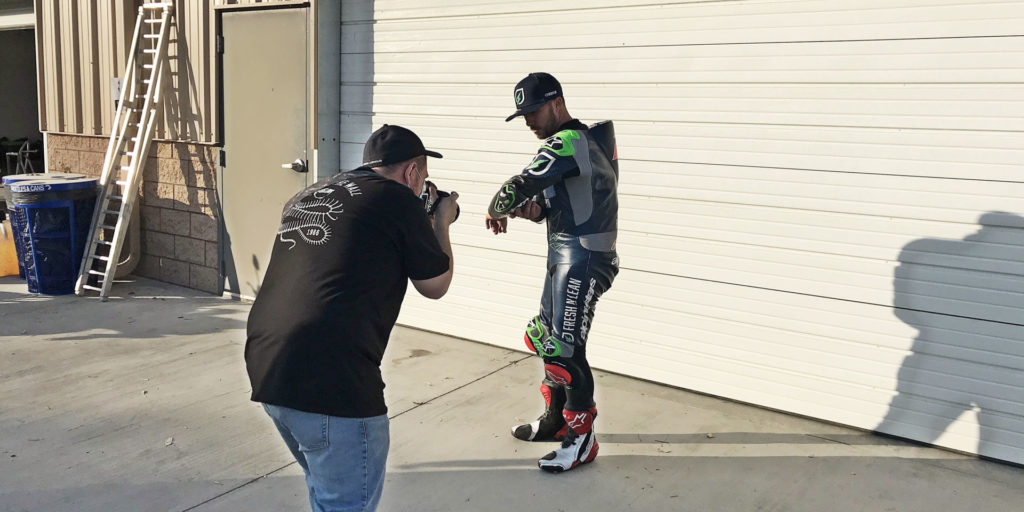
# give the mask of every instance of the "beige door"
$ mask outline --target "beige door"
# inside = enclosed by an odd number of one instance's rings
[[[307,8],[223,13],[222,21],[223,53],[222,99],[224,122],[225,160],[220,183],[224,228],[221,249],[226,291],[234,296],[251,299],[256,296],[268,263],[284,204],[293,195],[306,186],[309,174],[282,166],[299,160],[303,165],[307,160]]]

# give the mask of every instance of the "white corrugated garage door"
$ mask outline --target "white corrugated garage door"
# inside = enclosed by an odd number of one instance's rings
[[[461,192],[463,216],[454,230],[457,276],[449,296],[437,303],[409,295],[401,323],[521,350],[523,325],[535,313],[543,276],[544,236],[541,227],[516,221],[506,236],[495,237],[483,228],[484,206],[499,183],[525,166],[538,144],[519,120],[506,124],[513,83],[530,71],[549,71],[562,80],[570,112],[585,121],[615,120],[621,161],[619,252],[623,271],[599,305],[588,349],[594,367],[1020,463],[1024,461],[1024,111],[1024,1],[947,0],[777,0],[672,2],[580,0],[576,2],[467,0],[346,2],[342,30],[342,163],[354,166],[372,126],[394,122],[411,128],[446,156],[429,169],[437,184]]]

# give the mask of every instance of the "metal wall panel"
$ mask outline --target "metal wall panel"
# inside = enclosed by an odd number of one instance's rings
[[[214,83],[215,43],[213,6],[220,3],[209,0],[194,0],[185,2],[176,2],[168,47],[168,73],[166,80],[164,103],[164,124],[155,136],[161,139],[206,142],[216,142],[215,124],[216,120]]]
[[[23,29],[30,29],[34,27],[35,23],[35,19],[32,0],[0,0],[0,30]]]
[[[122,0],[95,2],[72,0],[38,0],[35,15],[38,28],[39,64],[39,84],[41,104],[41,130],[60,133],[95,135],[109,135],[113,120],[115,98],[111,92],[111,80],[123,74],[140,1]],[[164,93],[164,122],[154,135],[159,139],[206,143],[217,142],[216,126],[214,33],[215,27],[214,8],[258,8],[273,5],[301,3],[294,0],[180,0],[175,3],[168,47],[169,68]]]
[[[463,219],[453,228],[457,274],[448,297],[432,302],[410,292],[400,320],[406,324],[520,350],[524,322],[535,314],[543,276],[544,227],[514,220],[507,235],[493,237],[478,221],[497,185],[525,165],[538,145],[519,120],[506,124],[513,84],[527,72],[545,70],[561,78],[570,112],[588,122],[615,119],[621,160],[619,251],[624,268],[598,309],[588,349],[595,367],[1020,463],[1024,461],[1024,319],[1024,85],[1024,2],[974,0],[828,0],[705,2],[581,1],[569,6],[543,1],[452,0],[427,4],[411,0],[342,3],[342,166],[356,165],[369,132],[384,122],[409,126],[446,157],[431,163],[431,178],[444,188],[460,191]]]
[[[36,9],[39,43],[39,84],[42,107],[41,130],[69,134],[106,135],[110,133],[114,111],[114,100],[111,84],[112,78],[123,76],[139,3],[131,0],[84,2],[73,0],[38,0]],[[157,138],[197,142],[213,142],[212,98],[212,2],[208,0],[176,2],[169,44],[169,78],[165,92],[165,124],[157,132]]]
[[[36,4],[38,79],[40,94],[40,130],[50,132],[91,135],[108,135],[113,120],[114,100],[111,93],[111,82],[114,77],[123,75],[127,51],[134,26],[136,8],[132,0],[119,0],[107,2],[83,2],[72,0],[38,0]]]

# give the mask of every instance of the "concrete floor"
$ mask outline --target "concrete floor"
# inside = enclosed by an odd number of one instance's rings
[[[594,464],[562,475],[539,472],[534,461],[552,447],[513,440],[507,430],[514,421],[532,419],[539,411],[539,361],[526,354],[398,327],[389,346],[385,370],[393,436],[381,511],[928,511],[1017,512],[1024,506],[1024,470],[610,374],[597,372],[600,455]],[[242,357],[247,305],[148,280],[117,284],[110,302],[73,297],[32,297],[15,277],[0,281],[0,511],[308,511],[303,477],[260,408],[250,401]]]

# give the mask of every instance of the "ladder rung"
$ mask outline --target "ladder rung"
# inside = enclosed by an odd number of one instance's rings
[[[83,288],[89,290],[100,292],[102,292],[102,289],[100,288],[89,285],[82,285]]]
[[[143,82],[149,84],[147,83],[151,83],[151,80],[147,79],[143,80]]]
[[[120,170],[125,171],[127,171],[131,169],[131,167],[129,166],[120,166]]]
[[[146,38],[152,39],[160,37],[159,36],[159,34],[143,34],[143,37]]]
[[[106,276],[105,272],[103,272],[95,270],[89,270],[88,273],[92,275]]]
[[[109,261],[110,259],[109,257],[96,255],[91,255],[93,256],[89,256],[93,259],[104,261]]]
[[[168,2],[151,2],[149,3],[144,3],[142,6],[143,9],[157,9],[168,8],[173,7],[173,4]]]
[[[142,49],[143,53],[157,53],[157,50],[155,49]]]
[[[123,186],[128,185],[129,182],[127,181],[118,180],[114,182],[114,183],[120,186]]]
[[[120,215],[120,212],[116,210],[103,210],[103,213],[106,214],[111,214]]]
[[[113,230],[116,229],[116,226],[105,225],[104,223],[104,225],[100,225],[100,228],[103,229]]]
[[[113,245],[112,242],[107,241],[103,240],[97,240],[96,243],[102,245],[111,246]]]
[[[161,19],[145,19],[144,22],[149,23],[158,23],[162,21]]]
[[[123,200],[123,196],[117,195],[108,195],[107,198],[111,200],[121,201]]]

